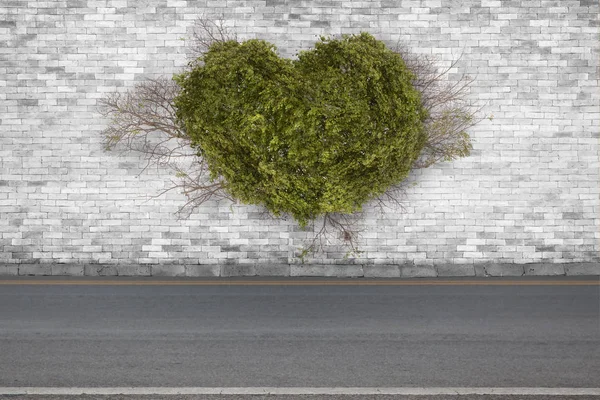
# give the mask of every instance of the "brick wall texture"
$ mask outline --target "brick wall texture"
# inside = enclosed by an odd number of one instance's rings
[[[0,259],[0,264],[85,264],[172,265],[176,269],[188,264],[210,267],[298,263],[297,253],[312,233],[298,229],[292,221],[265,217],[260,208],[222,202],[209,202],[181,221],[175,214],[186,198],[176,191],[153,197],[169,185],[170,172],[158,168],[144,169],[145,162],[139,156],[103,151],[100,133],[108,123],[97,112],[98,100],[110,92],[123,90],[148,77],[172,75],[187,64],[186,42],[196,17],[220,15],[241,39],[260,38],[275,42],[282,55],[292,57],[298,50],[312,46],[319,35],[368,32],[389,43],[403,42],[414,52],[437,56],[441,68],[459,59],[447,78],[452,81],[465,74],[475,78],[468,97],[488,117],[470,131],[475,146],[471,156],[414,172],[402,208],[381,211],[377,206],[368,206],[359,241],[360,257],[345,259],[345,251],[337,245],[325,246],[323,252],[305,260],[309,264],[335,263],[444,265],[495,263],[600,262],[599,97],[599,6],[597,0],[469,0],[461,1],[429,0],[51,0],[47,1],[1,0],[0,5]]]

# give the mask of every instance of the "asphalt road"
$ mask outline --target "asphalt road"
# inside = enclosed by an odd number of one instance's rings
[[[587,278],[588,285],[569,285],[574,279],[562,278],[545,279],[554,285],[463,285],[461,278],[448,285],[347,286],[339,285],[298,286],[276,285],[233,286],[193,285],[114,286],[110,285],[3,285],[0,280],[0,387],[162,387],[600,387],[600,288],[597,277]],[[31,278],[35,282],[49,282],[49,279]],[[539,281],[539,277],[518,282]]]

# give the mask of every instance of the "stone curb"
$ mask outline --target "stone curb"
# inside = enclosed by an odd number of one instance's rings
[[[499,277],[508,276],[525,276],[525,269],[523,264],[487,264],[477,266],[476,271],[476,275],[479,276]]]
[[[525,275],[530,276],[548,276],[567,275],[563,264],[540,264],[536,263],[534,264],[528,264],[524,265],[524,269]]]
[[[600,275],[600,263],[579,263],[551,264],[538,263],[526,264],[449,264],[433,266],[408,264],[404,265],[393,265],[351,264],[347,265],[331,264],[275,264],[185,265],[174,265],[68,264],[0,264],[0,276],[147,276],[170,277],[231,277],[254,276],[305,277],[354,277],[379,278],[462,277],[551,276],[567,276]]]

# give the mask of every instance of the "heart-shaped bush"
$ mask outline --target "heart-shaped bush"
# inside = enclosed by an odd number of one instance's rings
[[[412,85],[413,76],[400,56],[370,35],[364,33],[335,39],[320,38],[313,49],[300,53],[297,60],[280,58],[272,44],[260,40],[215,42],[190,71],[175,77],[182,90],[174,102],[179,120],[200,156],[206,160],[213,179],[220,179],[229,193],[244,203],[262,205],[275,214],[289,213],[302,225],[321,215],[329,213],[350,213],[360,210],[364,203],[380,195],[406,177],[424,145],[426,138],[422,123],[427,117],[418,92]]]

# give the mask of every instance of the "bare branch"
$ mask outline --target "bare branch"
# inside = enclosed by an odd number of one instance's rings
[[[159,132],[161,136],[173,139],[187,140],[187,136],[182,127],[178,124],[173,103],[174,99],[179,92],[179,86],[171,79],[160,78],[156,79],[149,79],[136,85],[133,89],[123,93],[113,93],[100,100],[100,113],[112,121],[102,133],[105,142],[105,146],[109,149],[119,143],[143,140],[147,138],[149,134]]]
[[[158,166],[172,170],[177,180],[171,180],[171,186],[152,197],[157,197],[173,190],[178,190],[186,196],[188,200],[179,210],[177,214],[187,216],[199,205],[209,200],[215,199],[230,198],[221,179],[211,179],[207,164],[197,153],[184,129],[178,122],[173,102],[179,91],[179,87],[174,81],[164,78],[146,80],[125,93],[114,93],[101,100],[100,113],[112,121],[102,133],[106,149],[120,148],[123,152],[132,151],[140,154],[147,160],[142,172],[151,166]]]
[[[386,210],[395,211],[400,210],[400,212],[404,212],[406,209],[402,201],[406,196],[407,190],[407,186],[406,179],[398,184],[391,187],[387,190],[381,195],[374,200],[374,206],[378,207],[381,213],[384,214]]]
[[[436,58],[426,55],[417,55],[410,52],[401,44],[397,44],[395,50],[404,59],[407,66],[415,76],[413,83],[416,89],[420,92],[423,104],[428,113],[428,117],[424,124],[427,140],[419,158],[413,166],[417,168],[423,168],[442,161],[448,161],[469,155],[472,146],[467,130],[476,124],[482,119],[478,116],[480,109],[472,106],[468,100],[469,88],[475,79],[464,74],[457,81],[448,81],[445,76],[459,64],[460,57],[452,62],[448,68],[438,70]]]
[[[310,254],[314,254],[324,250],[325,247],[330,245],[339,244],[348,249],[347,256],[358,256],[361,252],[358,246],[361,231],[357,226],[361,218],[360,213],[351,214],[327,213],[317,219],[313,220],[313,226],[312,227],[314,235],[308,244],[302,249],[300,257],[303,258]]]
[[[197,58],[204,54],[208,50],[211,45],[217,42],[223,42],[232,40],[237,41],[237,36],[230,28],[225,25],[223,15],[217,16],[210,16],[202,15],[195,21],[192,32],[192,42],[189,48],[194,58]]]

